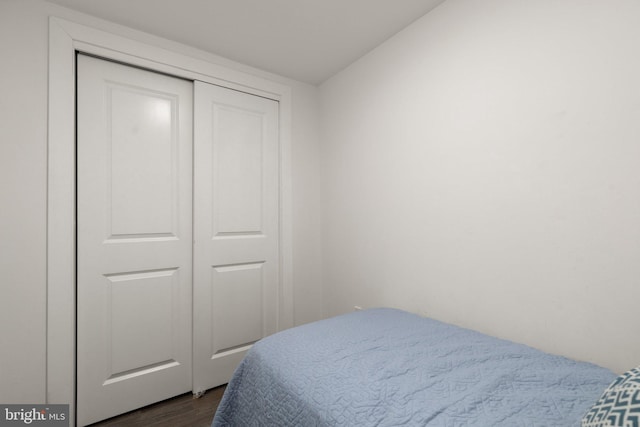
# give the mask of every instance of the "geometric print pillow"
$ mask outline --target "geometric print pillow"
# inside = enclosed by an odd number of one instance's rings
[[[601,397],[582,419],[582,427],[640,427],[640,365],[618,377],[605,391]]]

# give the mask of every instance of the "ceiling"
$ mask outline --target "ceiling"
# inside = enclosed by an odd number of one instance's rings
[[[175,0],[48,0],[54,3],[110,21],[185,44],[261,69],[312,84],[319,84],[374,48],[399,31],[434,8],[445,0]]]

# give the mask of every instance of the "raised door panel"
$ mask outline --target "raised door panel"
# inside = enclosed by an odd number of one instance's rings
[[[176,346],[181,342],[177,337],[181,333],[173,319],[179,315],[179,289],[180,283],[179,270],[175,269],[164,270],[121,274],[106,276],[109,292],[107,304],[107,333],[104,338],[107,342],[106,347],[110,349],[110,359],[111,371],[107,381],[116,381],[128,376],[153,369],[157,370],[168,365],[175,364],[182,350]],[[144,311],[144,316],[139,315]]]
[[[177,231],[178,173],[178,137],[175,124],[179,100],[177,96],[151,90],[141,87],[134,87],[113,83],[107,83],[107,106],[109,137],[107,142],[108,180],[110,185],[108,189],[110,238],[118,238],[136,236],[175,236]]]
[[[263,168],[264,156],[263,149],[265,118],[263,114],[226,105],[212,104],[213,140],[217,142],[212,148],[213,152],[212,164],[213,216],[213,237],[220,236],[260,234],[262,230],[263,210]]]
[[[212,347],[210,356],[212,358],[230,351],[253,343],[266,335],[264,316],[264,300],[263,296],[264,284],[264,263],[259,263],[242,265],[217,267],[212,269],[213,273],[211,288],[211,337]]]

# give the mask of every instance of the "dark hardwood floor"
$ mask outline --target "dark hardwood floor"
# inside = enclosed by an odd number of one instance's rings
[[[210,426],[216,410],[224,392],[226,385],[208,390],[202,397],[195,399],[191,393],[179,396],[97,423],[91,425],[91,427],[203,427]]]

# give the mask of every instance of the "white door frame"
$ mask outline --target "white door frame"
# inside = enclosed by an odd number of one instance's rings
[[[75,281],[76,272],[75,244],[75,53],[79,51],[189,79],[202,81],[239,90],[279,101],[280,153],[280,269],[278,331],[293,326],[292,245],[291,120],[292,110],[291,87],[172,51],[51,16],[49,23],[48,175],[47,226],[47,364],[46,395],[47,403],[70,404],[71,425],[75,424],[75,312],[76,308]]]

